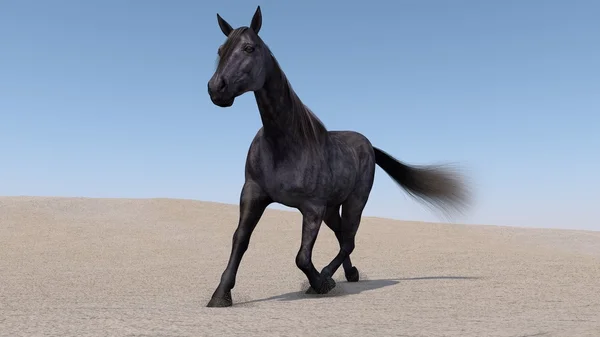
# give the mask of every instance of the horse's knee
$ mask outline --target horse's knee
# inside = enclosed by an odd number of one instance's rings
[[[296,258],[296,262],[295,260],[297,267],[301,270],[308,270],[310,267],[311,261],[309,257],[308,253],[303,250],[300,250],[297,255]]]
[[[352,240],[346,240],[342,245],[342,250],[348,255],[350,255],[353,251],[355,247],[355,243],[354,239],[350,239]]]

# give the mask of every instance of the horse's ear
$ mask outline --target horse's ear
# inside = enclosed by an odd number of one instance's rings
[[[219,26],[221,30],[224,34],[225,36],[229,36],[229,35],[233,30],[232,26],[228,23],[217,13],[217,18]]]
[[[258,34],[261,28],[262,24],[262,16],[260,6],[258,6],[254,15],[253,16],[250,27],[256,34]]]

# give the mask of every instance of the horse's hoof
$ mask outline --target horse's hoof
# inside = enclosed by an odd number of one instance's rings
[[[230,294],[226,294],[225,296],[221,297],[215,297],[211,298],[211,299],[207,305],[207,307],[228,307],[232,306],[232,299]]]
[[[330,291],[335,288],[336,284],[336,282],[330,277],[326,277],[322,282],[322,283],[318,291],[311,287],[306,291],[306,294],[326,294]]]
[[[320,293],[321,294],[326,294],[330,291],[335,288],[336,284],[336,282],[330,277],[326,277],[321,286]]]
[[[318,293],[311,287],[310,287],[306,290],[305,294],[314,295]]]
[[[359,280],[359,273],[356,267],[353,266],[349,271],[345,273],[345,276],[348,282],[358,282]]]

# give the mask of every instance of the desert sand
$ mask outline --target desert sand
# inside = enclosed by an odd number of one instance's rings
[[[338,285],[329,295],[305,295],[308,284],[293,262],[300,243],[300,216],[298,212],[268,210],[256,229],[239,271],[236,286],[232,292],[234,304],[231,308],[205,308],[229,257],[232,233],[237,225],[238,206],[188,200],[158,199],[110,199],[30,197],[1,197],[0,202],[0,336],[430,336],[600,336],[600,232],[438,224],[400,221],[365,217],[361,225],[352,259],[363,279],[357,283],[346,283],[341,269],[334,275]],[[319,270],[337,253],[338,245],[332,232],[323,224],[314,251],[314,263]]]

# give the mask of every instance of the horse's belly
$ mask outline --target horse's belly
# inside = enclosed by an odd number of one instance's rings
[[[316,175],[309,171],[304,171],[303,174],[291,174],[283,172],[279,172],[268,179],[267,186],[267,192],[274,202],[280,203],[290,207],[298,207],[309,202],[321,203],[328,205],[340,204],[345,200],[354,187],[355,176],[336,173]]]

